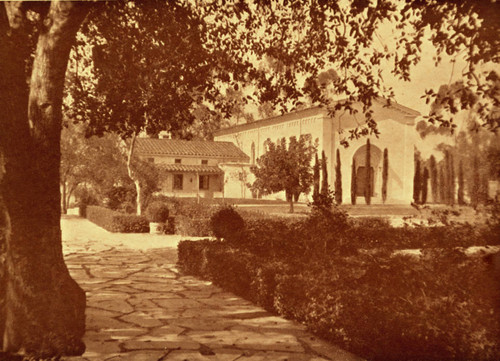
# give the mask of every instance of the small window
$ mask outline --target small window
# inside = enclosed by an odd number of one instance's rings
[[[175,159],[175,164],[181,164],[181,159]]]
[[[208,160],[201,160],[201,164],[203,165],[207,165],[208,164]]]
[[[208,190],[209,188],[209,176],[207,175],[200,175],[199,178],[199,189],[202,190]]]
[[[152,163],[154,163],[154,158],[147,158],[147,162]]]
[[[182,190],[183,188],[183,175],[181,174],[174,174],[173,179],[173,189],[176,190]]]

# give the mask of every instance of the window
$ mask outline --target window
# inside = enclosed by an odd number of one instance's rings
[[[154,163],[154,158],[147,158],[147,161],[150,163]]]
[[[180,164],[181,163],[181,159],[175,159],[175,164]]]
[[[183,175],[181,174],[174,174],[173,177],[173,189],[176,190],[182,190],[183,188]]]
[[[208,164],[208,160],[201,160],[201,164],[203,165],[207,165]]]
[[[209,176],[207,175],[200,175],[199,178],[199,189],[202,190],[208,190],[209,188]]]

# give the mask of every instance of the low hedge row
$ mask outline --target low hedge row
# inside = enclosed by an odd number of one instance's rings
[[[149,232],[149,223],[146,217],[134,215],[125,214],[102,207],[98,206],[89,206],[86,207],[86,216],[90,221],[111,232],[130,233],[145,233]]]
[[[371,360],[500,360],[500,333],[499,286],[487,264],[481,257],[468,257],[457,250],[425,249],[421,258],[399,255],[395,256],[387,252],[346,256],[341,255],[293,260],[284,258],[259,256],[246,249],[233,247],[226,242],[204,240],[199,242],[183,241],[178,246],[178,265],[183,272],[210,280],[222,287],[261,305],[269,310],[304,323],[316,334],[354,353]]]
[[[434,248],[445,248],[496,245],[500,244],[500,229],[488,226],[474,226],[467,224],[459,224],[451,226],[419,227],[393,227],[386,221],[382,219],[364,219],[360,220],[349,218],[344,213],[314,214],[306,218],[299,219],[295,218],[257,218],[245,219],[245,230],[234,237],[225,239],[233,245],[263,256],[287,254],[289,258],[293,256],[303,256],[314,257],[333,253],[354,254],[360,249],[384,249],[388,250]]]

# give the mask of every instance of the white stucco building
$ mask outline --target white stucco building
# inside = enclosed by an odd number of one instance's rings
[[[249,156],[251,165],[265,152],[264,142],[269,138],[274,142],[280,138],[310,134],[313,140],[318,139],[318,154],[325,150],[330,185],[332,189],[335,181],[335,170],[336,150],[340,150],[343,196],[343,203],[351,203],[351,194],[350,196],[352,165],[354,159],[356,163],[358,197],[363,198],[365,173],[366,137],[355,140],[350,140],[347,149],[340,144],[341,139],[348,137],[350,130],[363,124],[364,120],[359,106],[358,116],[339,112],[332,119],[324,108],[316,107],[235,126],[220,130],[215,133],[215,141],[232,142]],[[373,174],[372,203],[381,203],[383,150],[387,147],[389,164],[386,203],[410,203],[412,199],[414,168],[414,147],[417,134],[414,129],[415,119],[420,113],[396,103],[387,106],[383,99],[375,100],[372,109],[374,119],[377,123],[380,133],[378,137],[370,136],[371,150],[371,170]],[[252,197],[250,190],[242,191],[244,183],[231,182],[232,197]],[[284,199],[284,193],[267,197]],[[363,204],[362,199],[357,199],[358,204]]]

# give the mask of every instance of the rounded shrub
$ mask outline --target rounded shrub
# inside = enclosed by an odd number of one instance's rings
[[[237,211],[233,207],[229,206],[223,206],[213,213],[210,219],[210,225],[213,235],[218,239],[233,240],[239,236],[240,236],[245,227],[245,223],[243,219]]]
[[[159,202],[152,202],[148,207],[146,211],[146,213],[147,217],[150,222],[161,223],[162,223],[166,222],[169,216],[169,210],[168,206],[163,203]]]

